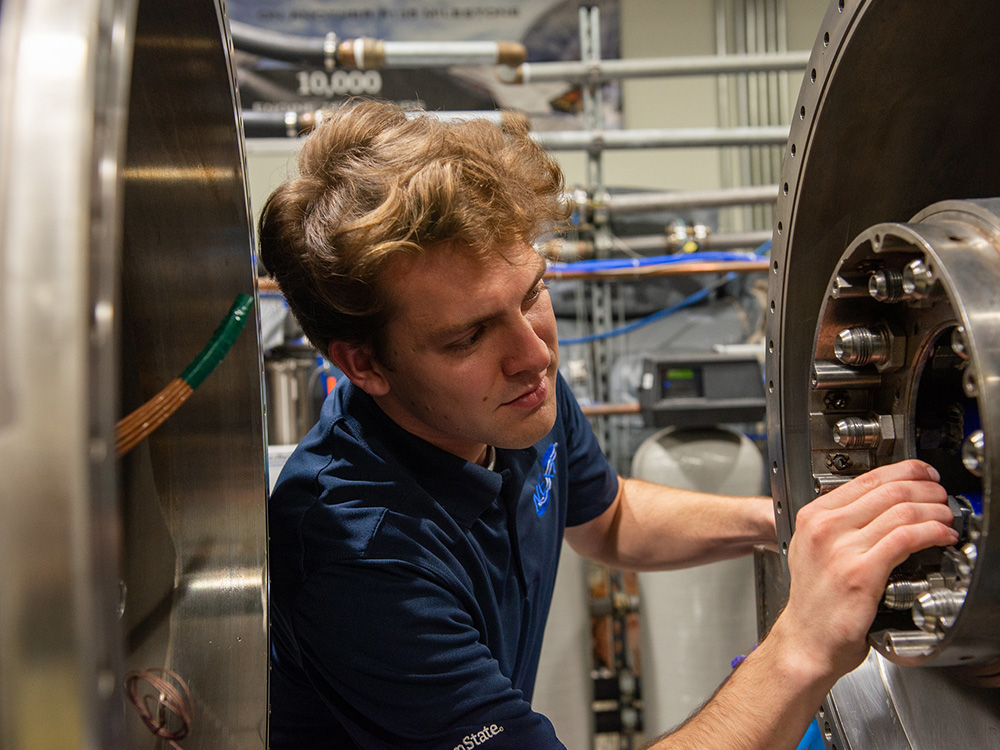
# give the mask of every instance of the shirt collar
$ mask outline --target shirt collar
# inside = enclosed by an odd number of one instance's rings
[[[534,447],[524,450],[496,449],[496,468],[492,471],[441,449],[403,429],[384,413],[371,396],[349,382],[341,393],[342,403],[341,413],[368,445],[369,449],[397,463],[450,515],[464,527],[469,527],[497,500],[504,485],[519,477],[523,479],[538,453]]]

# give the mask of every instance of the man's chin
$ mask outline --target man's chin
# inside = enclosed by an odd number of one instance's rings
[[[556,416],[555,403],[547,404],[534,414],[528,424],[522,424],[516,429],[509,430],[498,437],[494,443],[494,447],[505,449],[518,450],[529,448],[544,438],[553,428]]]

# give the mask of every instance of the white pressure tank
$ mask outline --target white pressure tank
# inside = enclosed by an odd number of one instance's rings
[[[644,724],[647,736],[656,736],[679,724],[702,705],[730,673],[733,658],[747,654],[757,641],[752,555],[684,570],[639,574]],[[633,477],[684,489],[731,495],[760,495],[764,482],[764,460],[758,447],[746,435],[715,427],[683,428],[668,427],[641,443],[631,463]]]

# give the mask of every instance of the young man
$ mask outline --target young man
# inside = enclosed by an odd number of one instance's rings
[[[531,245],[548,223],[563,217],[561,173],[518,122],[446,124],[369,101],[336,113],[307,139],[299,159],[300,175],[274,192],[261,215],[261,260],[278,281],[305,333],[347,375],[324,405],[321,419],[288,460],[269,507],[272,651],[271,748],[562,748],[549,721],[531,710],[531,695],[562,539],[582,554],[613,566],[636,569],[674,568],[745,554],[757,543],[776,541],[770,500],[703,495],[617,477],[604,459],[586,420],[559,375],[555,319],[542,277],[546,265]],[[793,748],[834,680],[864,658],[866,633],[890,570],[916,549],[955,541],[944,491],[929,466],[911,461],[876,470],[814,502],[800,512],[789,558],[793,581],[789,604],[767,637],[697,716],[655,746],[662,748]]]

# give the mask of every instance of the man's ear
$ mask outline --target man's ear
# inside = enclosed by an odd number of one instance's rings
[[[389,383],[383,375],[383,368],[376,360],[369,347],[346,342],[331,341],[328,346],[328,357],[348,378],[354,384],[372,396],[383,396],[389,392]]]

